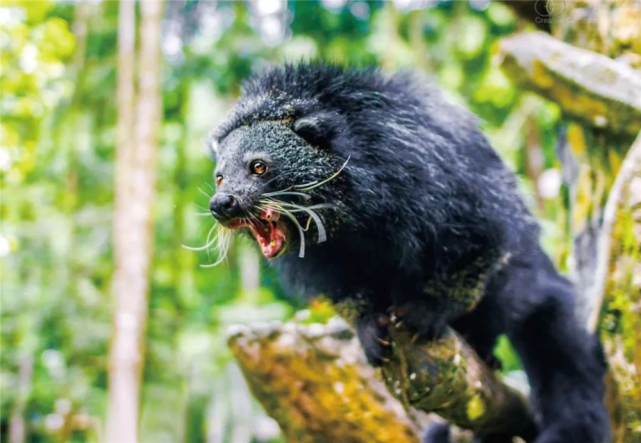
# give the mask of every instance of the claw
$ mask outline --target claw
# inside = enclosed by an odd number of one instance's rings
[[[398,329],[403,327],[404,325],[402,321],[398,321],[397,323],[396,321],[395,328],[397,328]]]
[[[386,347],[389,347],[391,345],[390,341],[383,339],[379,337],[378,339],[377,337],[378,342],[382,345]]]
[[[415,344],[418,340],[420,337],[420,335],[418,334],[416,334],[412,336],[411,340],[410,340],[412,344]]]

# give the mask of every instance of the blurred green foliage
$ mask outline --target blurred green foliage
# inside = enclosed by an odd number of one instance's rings
[[[498,2],[475,7],[464,1],[442,1],[410,11],[382,1],[303,1],[284,4],[275,2],[169,2],[163,26],[163,117],[155,208],[156,232],[142,408],[142,440],[146,442],[205,441],[278,441],[276,426],[252,402],[237,369],[230,362],[224,331],[230,324],[290,319],[305,303],[285,298],[274,271],[259,262],[253,246],[238,241],[224,264],[216,268],[198,268],[209,261],[206,252],[196,254],[181,247],[202,244],[212,221],[195,213],[206,211],[213,167],[203,150],[203,139],[237,94],[243,78],[269,64],[315,57],[359,66],[376,64],[388,71],[411,68],[431,75],[456,100],[480,115],[483,128],[509,164],[521,175],[532,206],[545,221],[548,245],[563,237],[561,209],[553,192],[542,196],[537,185],[543,171],[555,171],[554,140],[559,117],[557,109],[513,88],[493,62],[496,39],[515,31],[519,23],[510,9]],[[20,411],[26,419],[29,441],[98,441],[104,430],[108,349],[111,327],[110,285],[112,272],[111,219],[113,207],[116,105],[115,96],[118,2],[3,1],[0,7],[1,117],[0,173],[2,177],[0,245],[2,272],[1,433],[5,440],[13,411]],[[298,317],[305,321],[324,321],[332,310],[318,302]],[[509,369],[519,369],[508,344],[502,341],[499,354]]]

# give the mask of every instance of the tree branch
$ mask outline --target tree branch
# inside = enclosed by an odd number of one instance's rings
[[[491,370],[484,365],[469,346],[451,330],[442,340],[426,343],[413,343],[407,331],[392,326],[393,358],[383,368],[385,383],[405,407],[409,414],[390,395],[371,367],[366,363],[359,343],[351,329],[341,320],[336,319],[325,326],[316,324],[307,326],[291,323],[259,328],[240,328],[230,335],[229,345],[249,383],[250,389],[271,416],[277,420],[288,440],[299,442],[416,442],[420,440],[414,419],[417,410],[437,413],[452,423],[482,435],[497,433],[520,436],[527,441],[532,437],[533,428],[526,401],[523,396],[497,379]]]
[[[535,432],[527,400],[521,394],[498,379],[495,373],[482,362],[475,352],[452,328],[440,340],[423,343],[414,343],[408,331],[392,327],[390,332],[393,342],[394,357],[383,368],[384,377],[389,389],[407,406],[427,412],[435,412],[448,421],[462,428],[472,430],[477,437],[499,434],[509,436],[518,436],[528,441],[534,438]]]
[[[604,128],[613,133],[625,133],[634,136],[641,128],[641,75],[631,67],[594,52],[572,46],[541,32],[533,32],[508,37],[501,40],[500,47],[502,58],[501,66],[517,85],[535,92],[553,101],[557,102],[564,112],[594,127]]]
[[[636,202],[632,202],[632,189],[634,185],[640,189],[641,175],[641,131],[627,154],[623,162],[610,191],[607,202],[603,211],[603,218],[601,230],[598,238],[600,254],[597,258],[597,268],[595,283],[591,289],[590,297],[596,300],[595,307],[589,319],[588,326],[591,331],[595,331],[600,314],[602,302],[610,269],[610,264],[613,258],[611,249],[613,230],[621,204],[627,204],[631,207],[639,203],[640,199],[637,194]],[[636,176],[636,184],[632,182]]]
[[[418,427],[406,414],[401,405],[391,397],[371,367],[366,362],[353,332],[342,321],[321,325],[316,324],[307,326],[291,323],[252,328],[240,327],[230,334],[229,345],[243,372],[253,395],[264,407],[268,414],[276,420],[288,441],[303,443],[339,442],[352,443],[416,443],[420,441]]]

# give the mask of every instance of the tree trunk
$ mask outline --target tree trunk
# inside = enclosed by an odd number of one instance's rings
[[[140,62],[137,81],[138,93],[134,99],[135,23],[135,2],[125,0],[120,3],[118,98],[118,135],[117,162],[115,174],[116,202],[114,217],[114,263],[113,292],[115,297],[112,341],[110,352],[108,416],[106,438],[108,442],[138,442],[139,403],[145,344],[145,331],[153,234],[153,222],[152,211],[155,193],[156,152],[161,110],[160,91],[161,66],[160,45],[160,25],[163,8],[162,1],[141,1],[140,51],[137,57]]]
[[[576,141],[568,140],[566,150],[574,155],[573,166],[564,164],[565,168],[578,166],[580,172],[570,185],[576,197],[572,209],[573,255],[577,282],[592,309],[586,313],[589,327],[594,330],[598,327],[610,365],[608,405],[611,413],[612,441],[618,443],[641,443],[641,313],[641,219],[639,200],[641,193],[641,142],[640,138],[630,147],[630,137],[612,130],[608,124],[606,135],[590,128],[576,129],[576,134],[583,133],[580,139],[589,141],[583,153],[575,152]],[[641,104],[641,2],[625,0],[580,0],[567,3],[566,14],[575,20],[558,20],[552,28],[553,35],[577,46],[607,55],[621,64],[634,68],[628,80],[634,79],[636,85],[626,101],[636,103],[636,127],[627,133],[632,135],[641,131],[641,123],[638,112]],[[600,182],[605,196],[599,200],[592,198],[592,211],[586,212],[583,204]],[[626,91],[626,85],[618,84],[611,89]]]
[[[599,247],[602,252],[597,269],[599,274],[597,278],[603,289],[603,310],[599,304],[592,321],[595,325],[599,317],[598,312],[602,312],[602,339],[609,358],[611,377],[611,394],[608,398],[613,427],[613,442],[618,443],[641,443],[641,132],[625,158],[613,187],[604,211],[603,228],[599,241]]]
[[[27,427],[24,416],[25,408],[31,388],[34,364],[34,359],[32,354],[24,355],[20,358],[18,373],[18,393],[10,419],[8,437],[9,443],[24,443],[27,439]]]
[[[565,127],[565,142],[560,144],[559,154],[567,187],[567,208],[571,258],[569,267],[579,295],[579,316],[591,330],[599,329],[610,365],[607,402],[610,410],[614,442],[641,443],[641,333],[641,278],[641,235],[639,205],[641,167],[639,163],[639,137],[630,150],[632,139],[641,129],[641,2],[621,0],[579,0],[563,3],[550,18],[552,34],[570,44],[539,34],[528,34],[507,38],[502,43],[503,67],[516,83],[558,103],[566,117],[572,118]]]

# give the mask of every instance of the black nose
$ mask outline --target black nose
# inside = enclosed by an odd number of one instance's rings
[[[240,215],[240,206],[237,200],[232,195],[216,193],[211,199],[209,205],[212,215],[218,219],[230,219]]]

